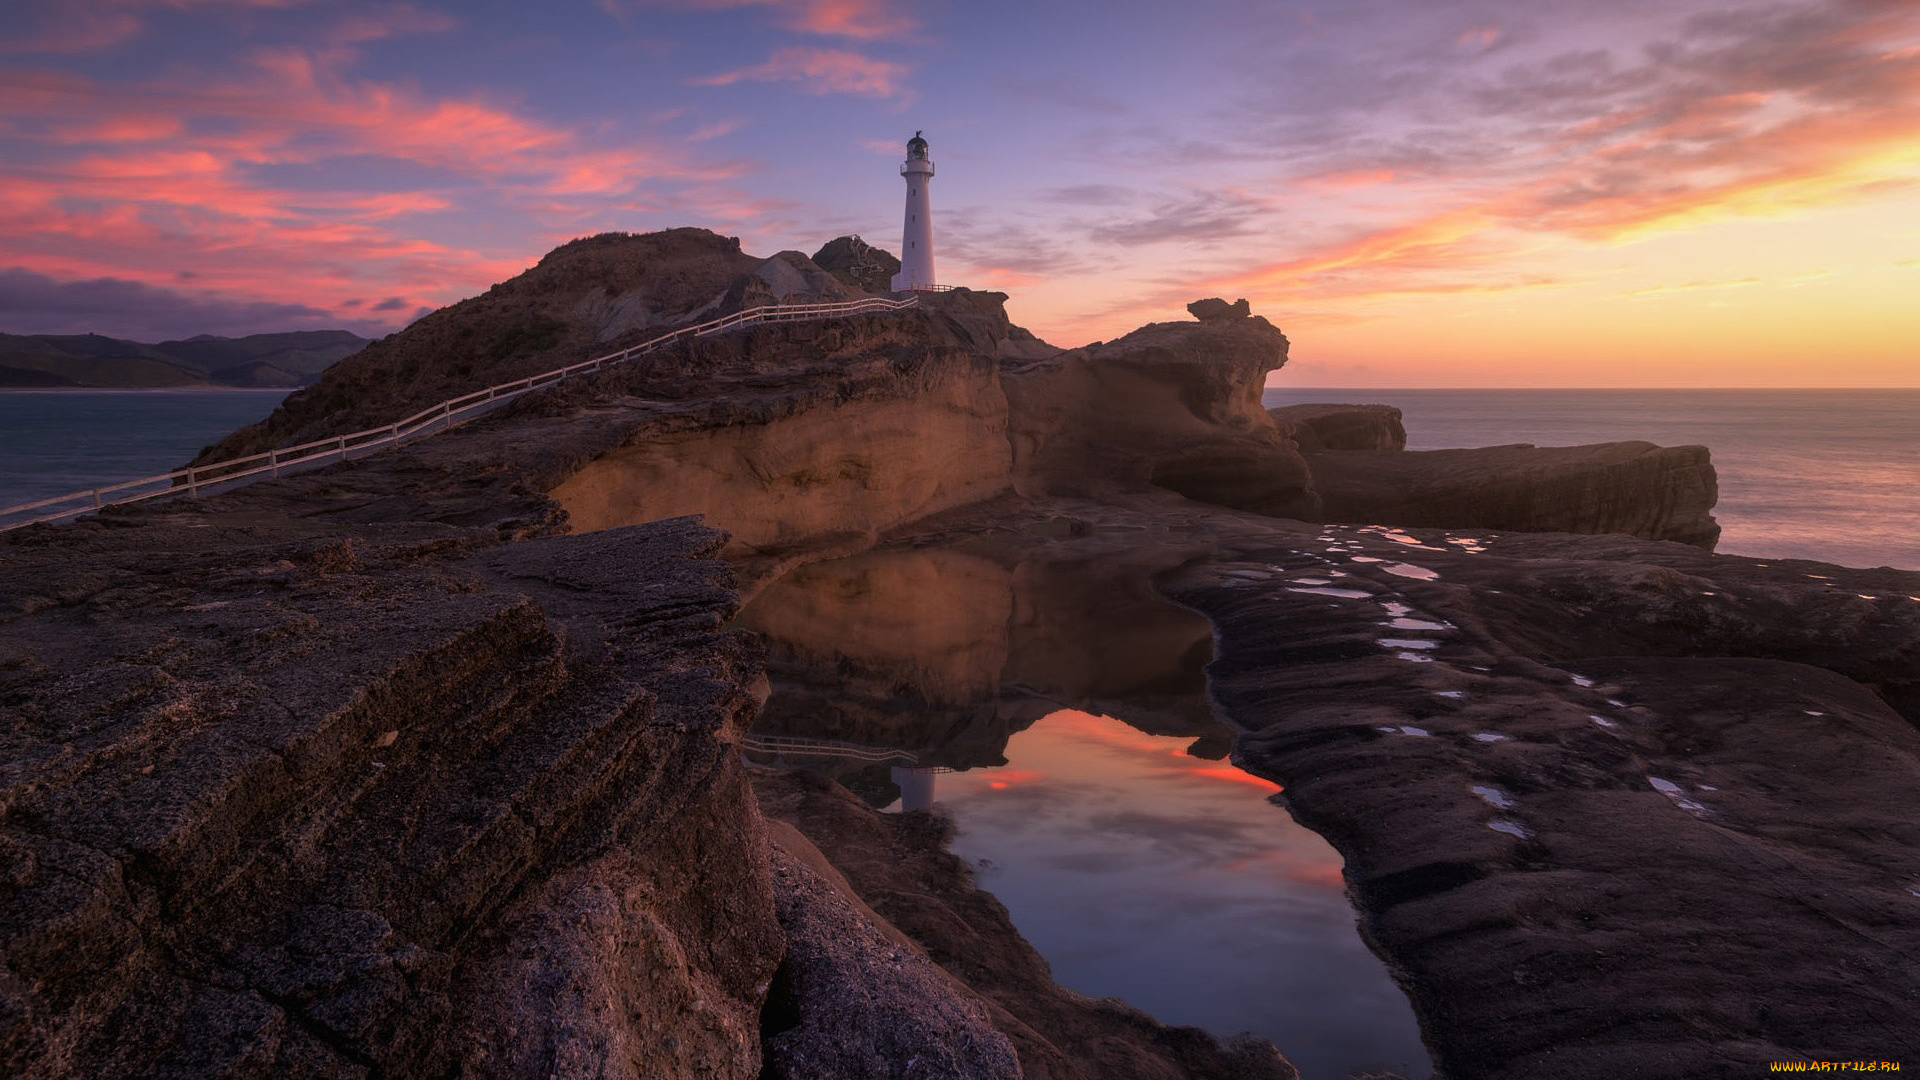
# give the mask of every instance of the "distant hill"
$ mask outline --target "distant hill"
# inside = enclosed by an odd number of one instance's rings
[[[297,387],[312,384],[327,366],[362,349],[369,341],[343,329],[248,335],[237,339],[202,335],[184,340],[148,344],[96,335],[0,335],[0,387],[65,386],[117,388],[145,388],[205,385],[247,387]]]

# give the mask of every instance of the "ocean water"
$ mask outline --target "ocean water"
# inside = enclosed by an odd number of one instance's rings
[[[1769,558],[1804,558],[1850,565],[1920,569],[1920,390],[1360,390],[1279,388],[1265,392],[1268,406],[1305,402],[1381,402],[1402,408],[1412,450],[1522,443],[1565,445],[1635,439],[1666,445],[1704,444],[1711,449],[1721,485],[1716,515],[1724,530],[1719,551]],[[279,390],[29,390],[0,392],[0,508],[172,470],[230,431],[265,417],[286,394]]]
[[[1267,407],[1308,402],[1378,402],[1402,408],[1410,450],[1526,443],[1547,446],[1639,439],[1661,445],[1703,444],[1711,450],[1721,493],[1715,515],[1724,529],[1718,551],[1767,558],[1802,558],[1859,567],[1887,566],[1920,570],[1920,390],[1362,390],[1277,388],[1265,392]]]
[[[207,389],[157,390],[59,390],[0,390],[0,508],[173,471],[231,431],[266,417],[287,394],[287,390]]]

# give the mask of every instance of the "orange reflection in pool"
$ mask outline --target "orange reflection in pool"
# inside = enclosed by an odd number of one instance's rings
[[[1023,935],[1046,957],[1060,983],[1095,997],[1118,996],[1170,1023],[1199,1025],[1224,1036],[1248,1029],[1282,1046],[1309,1080],[1385,1069],[1423,1078],[1431,1070],[1404,998],[1352,928],[1355,916],[1345,897],[1341,858],[1270,799],[1279,786],[1219,762],[1186,755],[1191,738],[1149,735],[1112,718],[1062,709],[1010,739],[1006,766],[940,774],[933,796],[958,825],[953,851],[980,865],[980,882],[1006,905]]]

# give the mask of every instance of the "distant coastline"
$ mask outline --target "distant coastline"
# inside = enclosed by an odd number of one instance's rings
[[[205,335],[150,344],[96,334],[62,335],[21,335],[0,333],[0,389],[151,389],[220,387],[286,390],[313,383],[328,366],[362,349],[369,340],[343,329],[257,334],[234,338]]]

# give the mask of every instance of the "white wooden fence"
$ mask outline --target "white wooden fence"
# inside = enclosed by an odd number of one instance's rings
[[[708,336],[756,323],[813,320],[871,311],[890,311],[916,306],[917,295],[897,300],[879,297],[829,304],[765,305],[669,333],[621,351],[449,399],[406,418],[381,427],[50,498],[0,509],[0,531],[72,517],[107,506],[178,494],[198,495],[204,491],[222,490],[269,476],[366,455],[384,447],[431,435],[482,414],[519,395],[550,386],[571,376],[593,373],[688,338]],[[10,521],[6,519],[36,511],[38,515]]]

